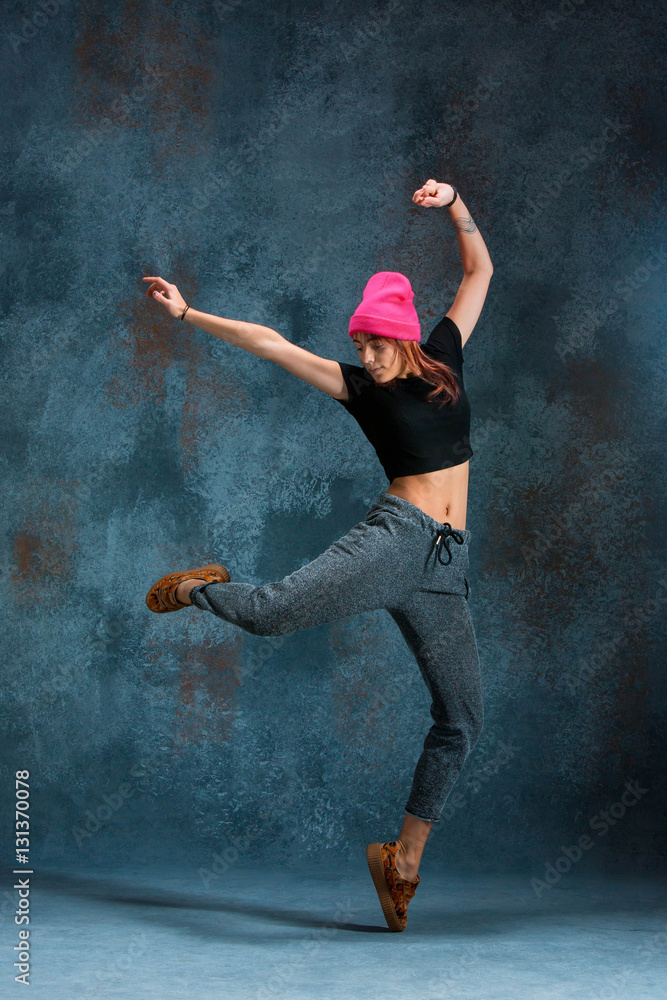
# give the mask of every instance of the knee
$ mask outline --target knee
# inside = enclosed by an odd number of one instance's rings
[[[277,637],[287,634],[292,628],[285,614],[269,591],[271,585],[261,585],[251,591],[239,617],[239,624],[246,631],[259,637]]]
[[[483,709],[479,707],[471,711],[470,709],[466,712],[464,716],[455,721],[451,727],[452,733],[458,739],[460,750],[464,760],[469,756],[480,738],[483,728],[484,720]]]
[[[277,637],[286,635],[293,630],[293,625],[284,617],[277,613],[276,609],[262,606],[261,600],[255,600],[250,614],[245,617],[241,624],[244,629],[254,635],[261,637]]]
[[[434,746],[450,746],[463,759],[467,758],[480,738],[483,729],[484,719],[483,710],[480,705],[473,710],[468,707],[465,712],[453,717],[451,712],[443,712],[442,716],[437,712],[432,711],[434,723],[427,737],[428,744]]]

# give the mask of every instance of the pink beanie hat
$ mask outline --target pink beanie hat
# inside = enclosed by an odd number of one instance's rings
[[[375,274],[369,279],[364,290],[362,301],[350,319],[349,328],[349,336],[361,332],[403,340],[420,341],[420,325],[413,301],[414,296],[409,279],[399,272],[383,271]]]

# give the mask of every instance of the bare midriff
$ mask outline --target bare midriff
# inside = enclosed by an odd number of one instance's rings
[[[409,501],[440,523],[449,523],[454,529],[465,530],[466,523],[469,465],[469,460],[462,464],[433,472],[394,478],[386,492]]]

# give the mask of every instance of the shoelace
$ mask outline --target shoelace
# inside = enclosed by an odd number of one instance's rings
[[[436,541],[436,555],[439,562],[443,565],[448,565],[452,559],[452,553],[449,547],[449,538],[453,537],[458,544],[464,544],[465,540],[462,533],[458,529],[453,529],[449,523],[444,523],[444,526]],[[441,557],[444,540],[444,546],[450,558],[445,562]]]

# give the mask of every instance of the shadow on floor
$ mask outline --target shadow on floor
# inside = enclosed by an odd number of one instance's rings
[[[40,876],[40,886],[71,896],[136,906],[221,912],[250,917],[306,929],[330,928],[334,925],[339,930],[366,933],[391,933],[388,927],[335,921],[297,908],[288,909],[277,906],[234,899],[224,899],[212,893],[206,896],[195,893],[190,894],[166,889],[139,887],[132,882],[124,879],[44,872]],[[222,885],[218,892],[225,890]]]
[[[420,908],[420,925],[426,916],[426,926],[420,927],[420,934],[455,937],[503,934],[542,918],[549,921],[556,917],[599,914],[604,918],[621,913],[642,914],[665,909],[665,895],[658,890],[654,880],[638,881],[631,892],[623,883],[617,884],[607,875],[585,887],[558,886],[558,890],[540,899],[533,896],[528,878],[517,892],[515,877],[505,888],[494,885],[487,888],[477,879],[472,879],[469,889],[458,880],[450,886],[446,877],[437,876],[433,883],[442,885],[442,895],[436,902],[422,893],[422,900],[428,903],[427,912]],[[216,891],[205,894],[165,888],[141,886],[126,878],[44,871],[40,875],[40,886],[72,897],[134,906],[221,913],[267,921],[286,927],[378,934],[393,933],[385,926],[332,920],[305,904],[314,887],[308,876],[290,896],[294,904],[290,908],[237,897],[243,891],[238,882],[232,887],[221,881]],[[369,878],[362,908],[380,906]],[[258,892],[257,873],[248,873],[248,887],[254,896]],[[260,886],[269,895],[271,874],[268,870]],[[281,884],[276,886],[277,899],[286,892],[284,881],[285,873],[281,873]],[[299,878],[297,873],[292,874],[296,886]],[[229,892],[234,892],[237,898],[230,898]]]

